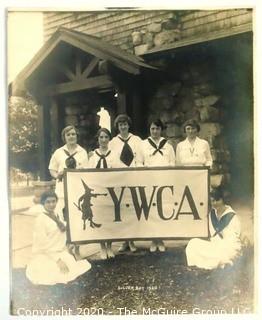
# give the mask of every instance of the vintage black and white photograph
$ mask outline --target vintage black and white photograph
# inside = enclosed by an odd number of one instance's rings
[[[254,144],[253,23],[255,10],[251,7],[200,9],[106,9],[97,11],[80,8],[71,11],[64,9],[35,9],[21,10],[13,8],[7,10],[8,88],[8,130],[10,225],[10,314],[19,316],[114,315],[214,315],[253,314],[257,312],[256,257],[254,194]]]

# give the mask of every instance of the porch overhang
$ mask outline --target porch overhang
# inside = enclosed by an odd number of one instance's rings
[[[135,76],[140,74],[142,69],[146,69],[157,70],[157,68],[146,63],[143,59],[125,51],[104,41],[97,37],[69,29],[60,27],[53,35],[40,49],[32,59],[18,75],[14,81],[10,84],[9,91],[9,95],[22,95],[26,90],[33,93],[40,88],[41,94],[58,94],[80,89],[81,90],[96,87],[112,85],[110,77],[94,71],[100,63],[104,62],[130,76]],[[76,64],[72,67],[72,55],[75,55]],[[95,73],[95,78],[91,75]],[[82,62],[79,57],[82,56]]]

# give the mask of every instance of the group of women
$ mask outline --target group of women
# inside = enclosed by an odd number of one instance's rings
[[[43,214],[37,218],[33,247],[33,262],[28,265],[27,276],[33,283],[54,284],[56,278],[58,282],[66,282],[91,268],[90,264],[85,260],[76,261],[68,258],[68,248],[65,241],[65,221],[62,213],[64,206],[63,176],[65,168],[95,168],[102,170],[106,168],[146,167],[195,166],[212,166],[212,159],[208,142],[197,136],[200,129],[199,124],[193,119],[186,121],[184,125],[184,131],[187,139],[177,144],[176,155],[172,146],[162,135],[164,126],[160,119],[153,120],[149,127],[149,137],[144,140],[130,132],[131,120],[126,114],[121,114],[116,117],[114,125],[118,133],[112,140],[110,131],[105,128],[100,128],[97,134],[98,148],[94,150],[89,158],[87,152],[77,144],[77,129],[73,126],[68,126],[62,130],[62,138],[65,144],[54,152],[51,158],[49,166],[50,173],[56,181],[56,192],[44,194],[42,199],[43,209]],[[223,253],[228,246],[227,239],[232,242],[230,237],[227,237],[227,231],[232,228],[228,233],[237,239],[240,233],[239,220],[231,208],[225,205],[222,194],[217,194],[211,199],[214,206],[210,220],[214,231],[213,238],[217,241],[209,241],[197,239],[190,240],[186,250],[188,264],[198,266],[202,268],[211,268],[216,267],[233,258],[238,250],[238,241],[234,241],[234,248],[229,252],[227,257],[223,259]],[[41,276],[41,265],[45,257],[47,265],[50,261],[50,270],[55,267],[60,277],[51,275],[49,280],[45,279],[48,275]],[[111,242],[101,242],[101,259],[114,258]],[[150,251],[165,251],[164,242],[160,239],[154,239],[151,244]],[[137,249],[133,241],[125,241],[119,251],[130,250],[134,253]],[[220,256],[216,257],[214,247],[221,242]],[[55,203],[51,209],[47,202]],[[57,250],[60,252],[57,256],[52,253]],[[59,247],[59,242],[64,243],[63,247]],[[60,236],[60,242],[54,240]],[[220,206],[215,207],[219,202]],[[230,219],[226,217],[230,214]]]

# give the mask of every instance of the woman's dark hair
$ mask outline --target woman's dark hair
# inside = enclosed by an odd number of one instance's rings
[[[66,143],[65,137],[66,133],[67,133],[72,130],[74,130],[76,133],[78,138],[78,132],[75,126],[71,125],[70,125],[66,127],[62,130],[61,135],[61,137],[63,142]]]
[[[106,128],[100,128],[97,132],[96,136],[97,140],[102,132],[104,132],[107,136],[108,134],[110,141],[112,137],[112,136],[110,131]]]
[[[149,127],[151,127],[152,124],[156,125],[156,126],[161,128],[162,131],[163,129],[164,131],[165,127],[163,123],[160,119],[152,119],[154,120],[150,121],[150,123]]]
[[[185,128],[188,126],[190,126],[197,129],[198,133],[200,130],[200,126],[198,122],[194,119],[190,119],[186,121],[183,125],[184,132],[186,132]]]
[[[216,187],[218,188],[213,188],[210,193],[210,197],[211,197],[215,200],[217,201],[221,199],[225,200],[224,199],[224,192],[222,188],[220,187]]]
[[[130,128],[132,124],[132,121],[130,117],[128,115],[124,114],[119,114],[114,121],[114,127],[118,132],[118,126],[120,122],[127,122]]]
[[[57,194],[53,191],[49,190],[50,191],[46,191],[41,195],[40,202],[43,206],[47,198],[51,197],[52,198],[56,198],[57,201],[58,199],[58,198]]]

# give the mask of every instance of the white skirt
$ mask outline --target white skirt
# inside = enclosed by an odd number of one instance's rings
[[[31,260],[27,266],[26,271],[26,275],[29,280],[34,284],[39,285],[54,285],[60,283],[67,283],[77,278],[77,277],[91,269],[91,264],[86,260],[82,260],[76,261],[74,257],[66,251],[62,252],[64,253],[60,253],[53,260],[54,254],[52,254],[52,258],[46,255],[42,254],[37,255]],[[64,273],[61,272],[56,262],[60,258],[67,266],[70,272]]]
[[[188,266],[196,266],[200,268],[207,269],[213,269],[219,266],[224,265],[228,263],[232,263],[233,259],[240,253],[241,247],[236,243],[231,243],[231,245],[220,239],[211,241],[204,240],[196,238],[190,240],[186,248],[186,254]]]

